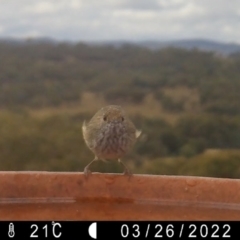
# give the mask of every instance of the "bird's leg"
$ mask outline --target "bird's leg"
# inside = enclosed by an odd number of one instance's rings
[[[128,175],[129,176],[133,174],[131,172],[127,167],[121,160],[122,159],[118,159],[118,161],[124,168],[124,172],[123,173],[124,175]]]
[[[98,160],[98,157],[94,156],[96,157],[84,168],[84,172],[85,176],[88,176],[91,172],[89,169],[90,165],[94,162]]]

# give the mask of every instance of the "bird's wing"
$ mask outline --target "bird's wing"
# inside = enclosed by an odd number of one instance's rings
[[[135,135],[137,139],[141,134],[143,132],[140,130],[136,130]]]
[[[82,130],[84,138],[85,138],[86,134],[86,122],[84,121],[82,126]]]

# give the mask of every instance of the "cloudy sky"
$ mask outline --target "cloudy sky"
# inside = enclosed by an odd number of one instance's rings
[[[215,40],[223,42],[231,42],[240,43],[240,0],[0,0],[0,38],[11,37],[48,37],[60,40],[82,41],[109,40],[168,40],[198,38]]]

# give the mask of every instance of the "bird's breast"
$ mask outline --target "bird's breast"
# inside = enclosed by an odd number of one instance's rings
[[[95,153],[100,157],[107,159],[115,158],[119,158],[124,155],[125,155],[130,145],[128,133],[126,129],[123,125],[109,124],[102,128],[98,137],[96,140],[95,145]]]

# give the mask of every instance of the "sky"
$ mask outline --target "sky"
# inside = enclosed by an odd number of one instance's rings
[[[63,41],[90,41],[121,40],[136,41],[153,40],[160,41],[186,39],[206,39],[229,43],[240,43],[240,0],[47,0],[0,0],[0,38],[12,37],[17,38],[45,37]]]

